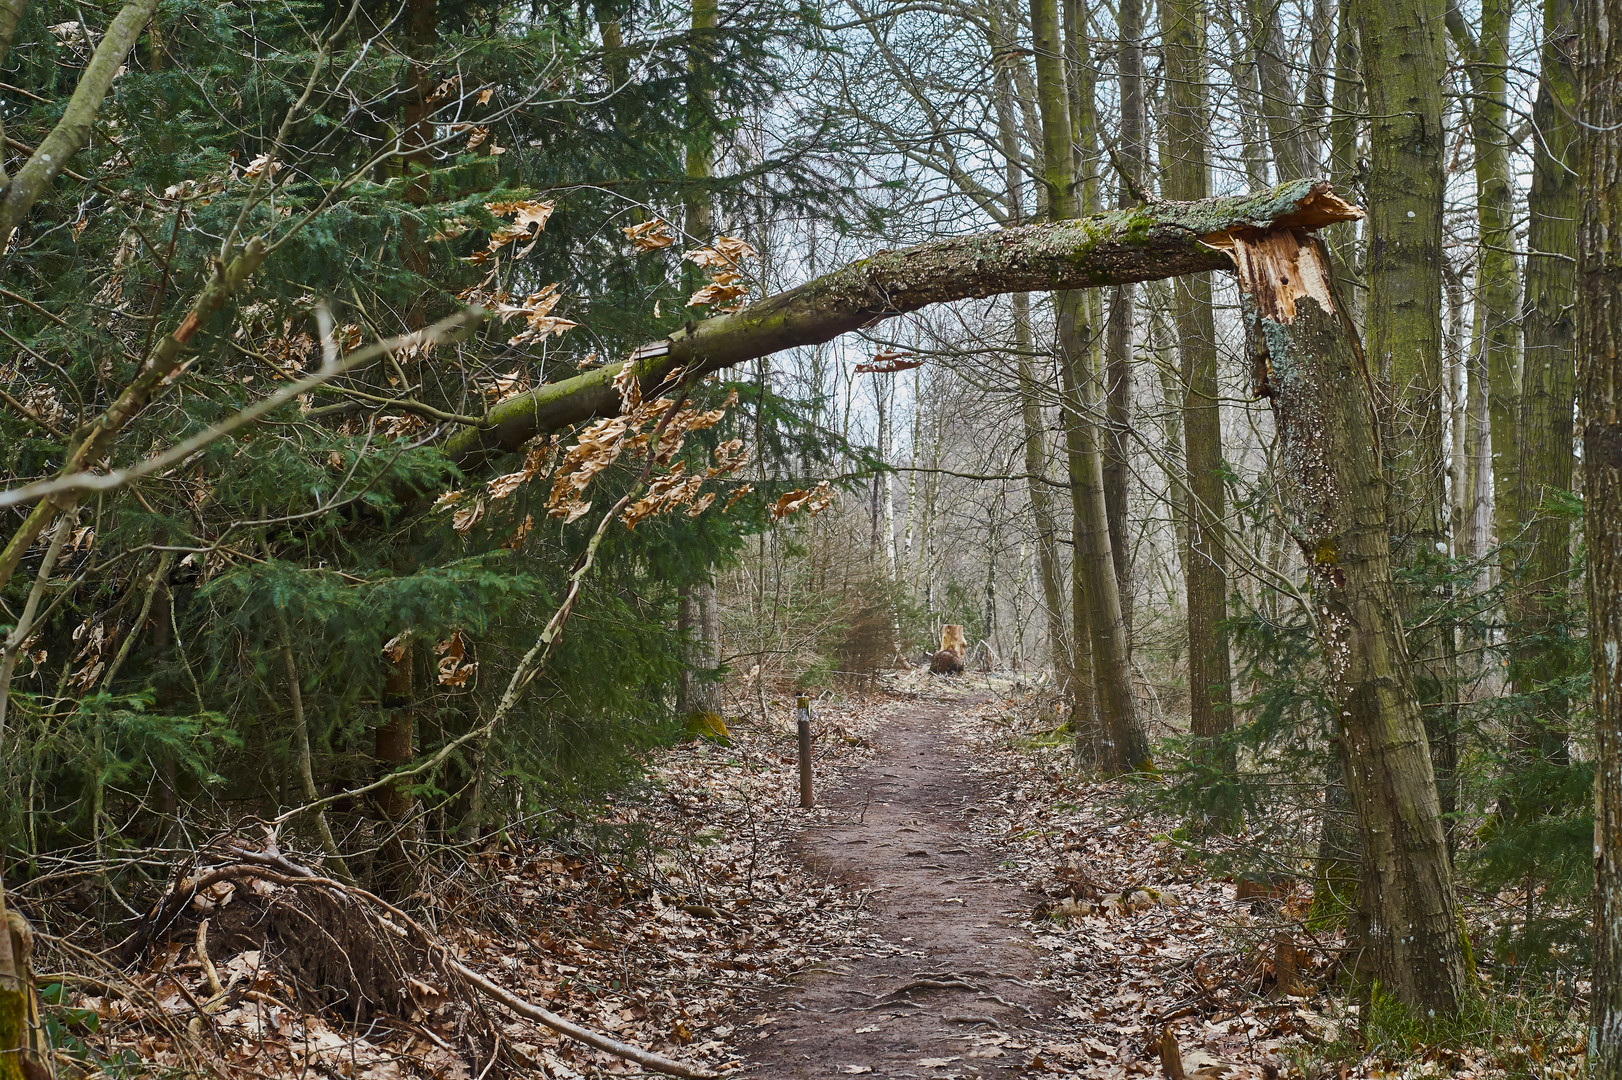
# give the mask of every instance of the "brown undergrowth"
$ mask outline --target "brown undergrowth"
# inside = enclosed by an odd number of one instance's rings
[[[1001,793],[976,814],[975,838],[1023,878],[1033,900],[1026,928],[1047,955],[1043,981],[1067,999],[1061,1011],[1076,1047],[1092,1058],[1077,1074],[1100,1079],[1168,1075],[1162,1036],[1168,1032],[1187,1076],[1313,1080],[1389,1077],[1534,1077],[1545,1080],[1582,1074],[1582,1004],[1531,989],[1499,987],[1483,977],[1468,1014],[1445,1022],[1422,1021],[1348,977],[1356,959],[1339,933],[1312,927],[1311,867],[1266,882],[1237,881],[1204,868],[1178,839],[1181,821],[1152,819],[1130,793],[1135,780],[1097,781],[1073,770],[1069,746],[1041,695],[1009,694],[958,714],[953,733],[976,750],[969,756],[986,787]]]
[[[560,1077],[641,1074],[643,1067],[567,1038],[511,1011],[455,973],[463,967],[511,994],[616,1040],[676,1059],[697,1071],[723,1069],[735,1058],[734,1031],[750,1000],[825,956],[857,931],[857,901],[797,866],[784,849],[806,814],[798,809],[793,735],[786,727],[737,724],[725,741],[703,740],[650,754],[645,783],[600,805],[589,827],[546,839],[510,832],[471,853],[440,852],[417,868],[427,886],[395,908],[325,877],[315,856],[279,850],[288,841],[245,826],[181,865],[128,939],[117,945],[89,934],[43,935],[42,985],[62,1071],[135,1075],[173,1072],[236,1077],[327,1075],[355,1080],[478,1080],[505,1075]],[[827,785],[863,757],[879,707],[856,700],[822,708],[816,748],[819,780]]]

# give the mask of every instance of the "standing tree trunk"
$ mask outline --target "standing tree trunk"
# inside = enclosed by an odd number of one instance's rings
[[[1326,247],[1294,229],[1235,232],[1232,245],[1253,346],[1262,366],[1262,393],[1271,398],[1284,465],[1281,492],[1293,533],[1310,568],[1314,614],[1341,723],[1345,780],[1360,817],[1372,918],[1369,941],[1386,989],[1414,1010],[1455,1013],[1469,987],[1441,810],[1393,582],[1387,500],[1373,387],[1354,329],[1335,299]]]
[[[1494,532],[1499,545],[1512,544],[1521,530],[1523,516],[1518,497],[1520,386],[1519,342],[1521,310],[1515,251],[1514,180],[1511,172],[1507,74],[1510,57],[1512,0],[1482,0],[1479,38],[1475,37],[1455,3],[1447,8],[1447,27],[1466,66],[1472,92],[1469,113],[1475,172],[1478,233],[1477,278],[1479,337],[1488,390]],[[1511,571],[1518,558],[1507,555],[1504,569]]]
[[[709,125],[712,90],[708,62],[713,36],[719,21],[718,0],[693,0],[691,14],[693,50],[689,60],[690,84],[688,110],[690,126],[685,157],[685,171],[688,182],[683,208],[685,232],[695,244],[708,245],[715,229],[709,184],[713,176],[713,140]],[[713,725],[721,720],[720,684],[711,676],[693,678],[692,671],[713,673],[720,665],[721,651],[717,591],[713,571],[707,571],[683,602],[691,606],[692,649],[688,659],[689,671],[684,673],[685,691],[682,712],[689,717],[699,717]],[[688,282],[696,290],[697,280]]]
[[[1597,1080],[1622,1079],[1622,35],[1622,0],[1579,0],[1577,7],[1578,87],[1577,95],[1578,189],[1582,196],[1577,248],[1579,420],[1582,432],[1590,638],[1597,747],[1595,810],[1595,927],[1589,1074]]]
[[[1187,547],[1184,557],[1189,645],[1189,680],[1192,734],[1216,739],[1232,729],[1231,659],[1225,626],[1228,562],[1222,529],[1226,517],[1215,324],[1209,275],[1188,275],[1171,283],[1175,299],[1174,316],[1183,376],[1183,430],[1189,489]],[[1187,201],[1207,197],[1209,180],[1206,152],[1205,45],[1201,0],[1164,0],[1162,11],[1168,102],[1166,121],[1172,158],[1163,163],[1163,189],[1168,198]]]
[[[1074,571],[1090,634],[1095,707],[1104,732],[1103,762],[1107,771],[1123,772],[1151,766],[1148,743],[1135,707],[1119,587],[1115,573],[1104,494],[1102,445],[1095,417],[1099,416],[1099,384],[1095,344],[1096,305],[1089,294],[1073,289],[1056,295],[1063,417],[1074,514]],[[1055,0],[1031,0],[1031,18],[1043,142],[1043,174],[1051,216],[1057,220],[1077,216],[1070,95],[1067,91],[1058,10]]]
[[[1112,290],[1106,327],[1107,385],[1105,397],[1108,432],[1104,470],[1104,486],[1112,553],[1126,626],[1127,648],[1131,650],[1133,594],[1131,549],[1128,536],[1129,434],[1132,418],[1133,383],[1131,366],[1136,292],[1134,284],[1121,284]],[[1117,206],[1124,209],[1139,204],[1147,173],[1146,116],[1142,66],[1143,0],[1121,0],[1117,12],[1120,116],[1116,165],[1118,169]],[[1072,47],[1073,71],[1080,59]],[[1066,16],[1073,21],[1083,17],[1079,13]],[[1069,3],[1066,12],[1073,12],[1077,5]],[[1080,33],[1066,35],[1074,41]]]
[[[381,696],[383,719],[374,731],[374,754],[381,772],[386,774],[410,765],[415,755],[413,652],[409,639],[396,645]],[[378,872],[373,875],[380,890],[387,896],[404,897],[416,891],[406,838],[413,825],[415,803],[408,782],[400,782],[378,789],[376,798],[379,815],[387,832],[380,847]]]
[[[1280,5],[1270,0],[1248,0],[1250,48],[1255,62],[1261,105],[1272,153],[1275,175],[1279,181],[1305,178],[1315,163],[1309,161],[1304,127],[1293,104],[1298,100],[1285,60],[1284,51],[1287,47],[1280,18]]]
[[[1574,457],[1572,420],[1575,391],[1576,221],[1580,211],[1575,171],[1575,124],[1573,0],[1545,0],[1540,84],[1532,115],[1537,133],[1534,146],[1525,273],[1524,354],[1517,503],[1526,522],[1521,584],[1512,596],[1512,620],[1528,643],[1519,651],[1511,673],[1517,694],[1536,694],[1532,729],[1524,732],[1525,750],[1557,759],[1565,754],[1567,702],[1557,682],[1564,673],[1562,652],[1554,638],[1568,622],[1566,581],[1570,571],[1570,528],[1565,516],[1539,511],[1549,496],[1571,490]]]
[[[1013,296],[1015,346],[1019,353],[1019,371],[1024,442],[1024,459],[1033,518],[1037,532],[1037,562],[1043,600],[1048,643],[1056,680],[1063,693],[1074,693],[1076,679],[1069,632],[1066,625],[1067,612],[1064,573],[1058,557],[1057,530],[1052,494],[1045,480],[1048,453],[1040,387],[1031,358],[1034,347],[1030,327],[1028,294],[1020,293]]]
[[[1186,465],[1183,447],[1182,410],[1184,406],[1183,384],[1178,374],[1176,332],[1171,317],[1173,302],[1172,288],[1168,282],[1156,282],[1149,285],[1150,331],[1161,390],[1160,423],[1162,443],[1161,468],[1175,542],[1173,555],[1179,578],[1186,574],[1188,500],[1185,481]]]
[[[1361,82],[1362,61],[1352,0],[1338,0],[1334,52],[1334,70],[1329,123],[1329,177],[1336,190],[1352,201],[1366,201],[1362,193],[1363,168],[1359,148],[1359,127],[1366,112]],[[1334,267],[1343,283],[1357,278],[1363,264],[1355,224],[1345,223],[1329,227],[1322,235],[1334,254]],[[1354,326],[1363,326],[1363,289],[1340,289]]]
[[[1428,617],[1446,586],[1430,585],[1440,553],[1447,551],[1442,353],[1443,77],[1447,66],[1443,38],[1444,0],[1355,0],[1370,116],[1369,222],[1367,340],[1374,377],[1389,380],[1392,401],[1386,462],[1391,471],[1389,520],[1398,564],[1418,571],[1398,593],[1404,619],[1422,626],[1408,642],[1445,813],[1454,810],[1457,725],[1451,707],[1455,647],[1452,627]]]
[[[51,1049],[40,1013],[31,961],[33,930],[21,914],[9,909],[5,899],[3,882],[0,882],[0,1078],[7,1080],[45,1080],[55,1074],[50,1066]]]

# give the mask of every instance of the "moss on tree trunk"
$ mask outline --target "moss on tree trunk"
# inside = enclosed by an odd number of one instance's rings
[[[1319,240],[1287,228],[1235,236],[1234,254],[1253,347],[1264,362],[1262,391],[1270,397],[1279,435],[1282,498],[1291,529],[1310,567],[1313,612],[1339,714],[1345,781],[1360,817],[1372,922],[1368,939],[1387,990],[1412,1008],[1452,1014],[1467,994],[1470,982],[1458,935],[1458,912],[1436,784],[1393,581],[1387,499],[1372,381],[1354,330],[1334,297],[1328,253]]]

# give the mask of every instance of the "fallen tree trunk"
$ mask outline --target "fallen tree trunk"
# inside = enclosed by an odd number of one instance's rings
[[[938,303],[1016,292],[1080,289],[1152,280],[1231,266],[1222,244],[1234,229],[1288,227],[1310,230],[1359,217],[1358,211],[1331,193],[1327,182],[1299,180],[1257,196],[1210,199],[1189,203],[1162,202],[1065,221],[1035,224],[882,252],[732,313],[689,324],[673,336],[644,346],[632,355],[648,388],[679,366],[689,374],[711,372],[797,346],[818,344],[885,319]],[[500,403],[485,427],[464,429],[447,441],[446,452],[464,470],[476,468],[488,456],[517,449],[534,435],[619,410],[619,396],[611,383],[621,366],[613,363]]]

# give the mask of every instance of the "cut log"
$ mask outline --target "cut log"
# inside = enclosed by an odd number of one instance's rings
[[[1060,222],[1042,223],[882,252],[735,312],[692,323],[670,337],[641,347],[633,356],[648,390],[679,366],[689,375],[711,372],[797,346],[812,345],[933,304],[1005,293],[1087,288],[1151,280],[1228,267],[1227,238],[1234,230],[1289,227],[1307,230],[1357,218],[1361,212],[1333,194],[1327,182],[1302,180],[1281,185],[1261,195],[1184,203],[1162,202]],[[446,453],[464,470],[474,469],[492,454],[515,450],[534,435],[619,410],[619,396],[611,382],[622,366],[612,363],[508,400],[493,408],[488,427],[464,429],[446,442]]]
[[[1289,528],[1310,569],[1313,615],[1339,713],[1346,782],[1359,812],[1373,908],[1372,945],[1386,989],[1410,1007],[1452,1012],[1468,992],[1457,906],[1434,773],[1393,583],[1386,493],[1372,385],[1356,333],[1334,294],[1328,254],[1320,240],[1285,226],[1264,231],[1238,230],[1228,237],[1253,350],[1258,394],[1271,400],[1280,446],[1280,492]]]

